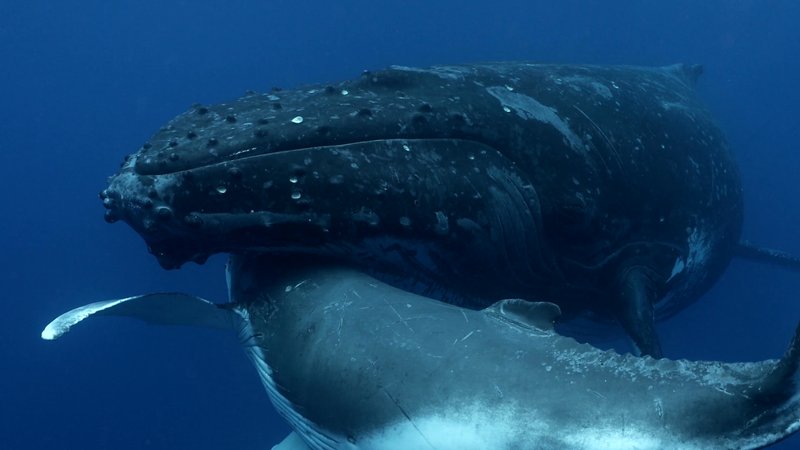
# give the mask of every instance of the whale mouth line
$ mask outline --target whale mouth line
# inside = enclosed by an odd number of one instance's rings
[[[311,145],[270,151],[264,151],[258,147],[246,148],[221,157],[219,161],[205,162],[196,165],[184,167],[179,169],[162,171],[156,173],[149,171],[140,171],[135,161],[132,165],[134,174],[141,176],[167,176],[189,171],[226,165],[264,157],[285,155],[304,151],[323,150],[343,150],[353,146],[371,144],[382,144],[400,142],[409,147],[407,151],[411,151],[410,143],[423,141],[428,142],[445,141],[450,142],[454,141],[474,143],[484,145],[488,144],[472,139],[441,137],[429,138],[425,137],[403,138],[388,138],[380,138],[339,142],[328,144]]]
[[[206,150],[213,156],[205,158],[196,158],[196,149],[188,150],[184,153],[174,153],[174,159],[167,162],[151,154],[133,154],[131,159],[126,165],[138,176],[164,176],[238,161],[254,157],[261,157],[273,155],[283,155],[301,151],[308,151],[316,149],[335,149],[373,143],[377,144],[389,142],[406,142],[410,143],[424,141],[428,142],[443,141],[456,141],[473,143],[492,147],[492,145],[472,136],[444,136],[440,134],[422,135],[415,135],[406,137],[376,137],[364,139],[336,139],[329,142],[320,141],[307,143],[300,146],[281,146],[277,148],[266,148],[260,144],[242,145],[239,150],[218,154],[214,149]],[[190,159],[195,159],[194,163],[188,163]]]
[[[422,195],[422,201],[433,201],[446,195],[444,190],[431,188],[428,179],[451,179],[457,190],[472,193],[454,199],[472,208],[480,208],[495,191],[474,186],[494,186],[503,193],[523,182],[505,156],[497,148],[470,139],[438,138],[382,138],[315,146],[311,145],[268,152],[247,147],[211,162],[195,160],[193,166],[162,174],[140,174],[135,159],[109,181],[109,187],[101,194],[108,222],[124,221],[142,236],[163,267],[175,268],[188,261],[200,262],[211,254],[256,248],[295,247],[301,243],[315,248],[344,236],[348,242],[385,232],[404,237],[416,228],[441,241],[453,228],[465,233],[481,233],[477,216],[459,225],[442,211],[434,215],[435,223],[424,225],[431,219],[413,210],[397,212],[387,211],[386,203],[408,203]],[[525,210],[531,198],[518,194],[504,200],[518,203]],[[332,196],[338,199],[359,199],[351,207],[327,199]],[[510,168],[512,175],[500,176],[501,168]],[[471,177],[452,177],[453,170]],[[533,189],[527,189],[524,195],[533,196]]]

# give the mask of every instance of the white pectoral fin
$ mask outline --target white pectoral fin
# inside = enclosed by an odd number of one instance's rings
[[[236,319],[235,315],[229,310],[202,298],[182,293],[155,293],[125,298],[92,303],[71,310],[61,315],[47,325],[41,334],[42,339],[49,340],[57,339],[70,330],[72,326],[94,315],[120,316],[136,318],[151,324],[164,325],[179,325],[231,329]]]

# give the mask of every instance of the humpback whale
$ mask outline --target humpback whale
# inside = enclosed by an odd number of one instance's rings
[[[466,309],[400,290],[347,266],[317,261],[277,261],[268,255],[233,255],[228,268],[230,303],[218,305],[188,294],[153,294],[90,304],[64,314],[49,324],[42,333],[44,339],[56,339],[87,318],[102,315],[132,316],[152,323],[208,326],[238,331],[274,406],[295,431],[277,449],[438,449],[442,450],[581,449],[618,448],[658,449],[745,449],[765,447],[797,431],[800,421],[800,402],[796,382],[800,349],[798,333],[782,359],[752,363],[694,362],[631,356],[601,350],[555,333],[552,324],[560,309],[552,303],[505,299],[483,310]]]
[[[458,305],[481,309],[510,296],[557,301],[566,318],[587,314],[595,318],[619,321],[642,353],[661,356],[654,320],[669,316],[702,295],[720,275],[736,253],[799,265],[797,258],[738,245],[743,215],[740,177],[724,137],[693,91],[701,67],[682,64],[657,68],[619,66],[545,65],[520,62],[445,66],[427,68],[393,67],[342,82],[248,95],[228,103],[195,106],[166,124],[126,160],[101,195],[109,222],[123,220],[138,232],[164,268],[175,268],[188,261],[203,262],[211,253],[253,250],[276,253],[311,254],[340,260],[400,287]]]

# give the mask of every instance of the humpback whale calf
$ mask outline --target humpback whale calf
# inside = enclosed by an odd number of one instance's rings
[[[707,291],[736,253],[800,266],[796,258],[739,244],[742,219],[742,196],[739,174],[724,137],[693,91],[700,66],[678,65],[657,68],[506,63],[427,67],[392,67],[343,82],[248,95],[228,103],[196,106],[170,121],[125,162],[102,195],[108,222],[123,220],[136,229],[165,268],[175,268],[188,261],[202,262],[212,253],[252,250],[311,254],[338,259],[408,290],[459,305],[482,309],[500,298],[519,297],[557,301],[566,319],[581,314],[619,321],[642,353],[661,356],[654,319],[669,316]]]
[[[230,304],[218,305],[187,294],[153,294],[91,304],[66,313],[49,324],[42,333],[43,339],[57,339],[80,321],[99,315],[130,316],[161,324],[199,325],[237,330],[274,406],[295,432],[276,449],[437,449],[441,450],[608,449],[746,449],[764,447],[796,432],[800,423],[800,400],[796,384],[800,347],[797,333],[783,359],[750,363],[692,362],[625,355],[601,350],[560,335],[552,329],[559,308],[551,303],[503,300],[483,310],[465,309],[394,288],[352,268],[323,262],[278,262],[262,255],[236,255],[228,265]]]

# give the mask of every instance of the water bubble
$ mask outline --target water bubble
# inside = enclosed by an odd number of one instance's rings
[[[404,151],[409,152],[410,152],[410,147],[408,145],[404,144],[403,143],[403,147]]]
[[[292,193],[291,196],[292,199],[297,200],[301,198],[302,194],[299,192],[296,191]]]
[[[222,185],[221,185],[216,188],[216,191],[221,194],[225,194],[227,191],[227,187]]]
[[[297,177],[292,176],[292,177],[289,178],[289,182],[293,184],[297,183],[298,181]]]
[[[511,112],[511,109],[509,107],[505,106],[503,106],[503,111],[509,113]]]
[[[407,227],[409,227],[411,224],[411,219],[405,216],[401,216],[403,217],[400,217],[399,222],[402,226]]]
[[[341,90],[341,95],[345,95],[345,96],[349,94],[349,91],[345,89]]]
[[[292,123],[299,124],[303,122],[304,120],[305,119],[301,116],[295,116],[291,121]]]

